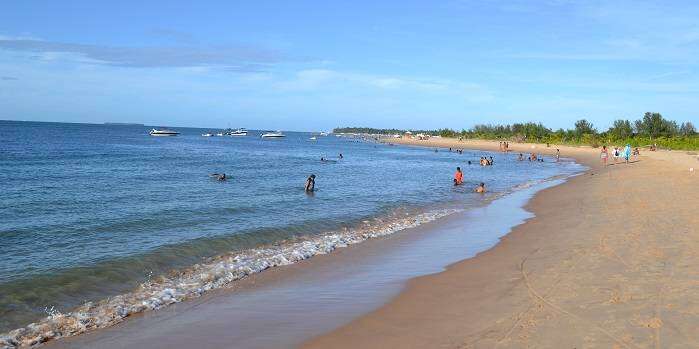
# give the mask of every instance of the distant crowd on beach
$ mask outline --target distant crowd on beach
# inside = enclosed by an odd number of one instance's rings
[[[612,159],[614,164],[617,164],[620,160],[628,164],[631,160],[632,155],[633,156],[634,162],[638,161],[638,156],[640,155],[640,151],[638,147],[632,148],[628,143],[623,149],[615,146],[611,152]],[[600,152],[600,158],[604,166],[608,166],[608,160],[610,151],[605,144],[602,148]],[[655,150],[654,148],[651,148],[651,152]]]

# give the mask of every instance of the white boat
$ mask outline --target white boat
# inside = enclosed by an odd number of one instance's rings
[[[152,136],[175,136],[181,133],[172,130],[164,129],[159,129],[161,130],[155,129],[153,129],[148,133]]]
[[[310,140],[317,140],[317,137],[313,136],[308,139]]]
[[[262,138],[282,138],[286,136],[280,131],[275,131],[277,132],[267,132],[262,134],[261,137]]]
[[[237,129],[228,133],[231,136],[247,136],[248,131],[244,128],[240,128],[238,129]]]
[[[216,136],[217,136],[221,137],[225,135],[222,133],[217,133]]]
[[[211,133],[206,133],[201,135],[204,137],[210,137],[215,136]]]
[[[324,132],[320,132],[320,136],[328,136],[328,133]]]

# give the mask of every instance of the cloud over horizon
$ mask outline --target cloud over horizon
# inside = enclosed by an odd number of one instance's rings
[[[90,60],[91,63],[108,65],[120,67],[143,68],[155,68],[160,67],[169,68],[192,67],[220,67],[227,71],[238,72],[257,72],[265,70],[267,66],[293,59],[278,51],[249,45],[225,46],[175,46],[125,47],[70,43],[21,38],[17,39],[0,37],[0,50],[40,53],[72,53],[81,55]]]

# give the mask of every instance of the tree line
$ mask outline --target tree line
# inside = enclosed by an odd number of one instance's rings
[[[501,125],[481,124],[459,131],[447,128],[435,130],[412,131],[415,133],[421,133],[456,138],[496,139],[520,142],[530,142],[564,144],[585,144],[595,147],[608,144],[629,144],[633,146],[646,146],[654,144],[662,148],[694,150],[699,149],[699,136],[695,127],[690,121],[679,124],[675,121],[664,118],[660,113],[647,112],[640,119],[633,121],[623,119],[615,120],[607,130],[599,131],[590,121],[583,119],[576,121],[571,129],[560,128],[555,130],[546,127],[541,123],[530,122]],[[352,128],[340,128],[333,132],[341,132],[384,134],[403,134],[405,130],[392,129]]]

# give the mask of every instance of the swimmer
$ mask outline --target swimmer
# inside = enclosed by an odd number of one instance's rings
[[[314,192],[315,182],[315,178],[317,177],[313,174],[311,174],[308,178],[305,184],[305,186],[304,188],[307,193]]]
[[[473,190],[477,193],[485,193],[486,191],[485,184],[482,182]]]
[[[216,173],[212,173],[214,174],[210,174],[210,177],[214,178],[219,181],[226,181],[227,179],[225,173],[220,174]]]
[[[454,176],[454,184],[457,185],[461,185],[463,182],[463,173],[460,168],[461,167],[457,167],[456,170],[456,172]]]
[[[492,156],[490,156],[489,159],[489,165],[493,165],[494,161]]]
[[[340,159],[343,159],[344,158],[342,153],[340,153],[339,156]]]
[[[523,155],[521,152],[518,157],[518,161],[523,161],[524,159]]]

